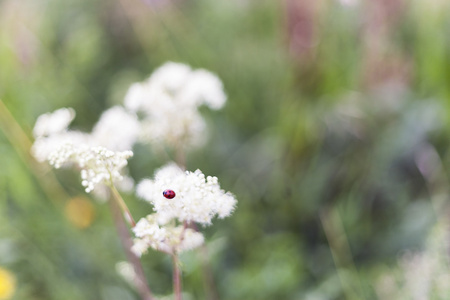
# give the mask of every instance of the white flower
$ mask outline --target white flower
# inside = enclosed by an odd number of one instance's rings
[[[137,276],[134,268],[132,264],[128,262],[124,261],[123,261],[116,263],[115,268],[117,273],[129,284],[133,286],[136,280]]]
[[[90,139],[88,134],[77,131],[69,131],[68,127],[75,116],[75,111],[71,108],[62,108],[51,113],[47,113],[39,116],[33,129],[33,134],[36,139],[31,149],[32,155],[40,162],[46,161],[50,153],[52,152],[60,146],[67,143],[80,144],[88,144]]]
[[[175,145],[178,143],[192,145],[200,145],[204,144],[206,137],[205,131],[206,129],[206,125],[203,119],[197,111],[192,110],[180,111],[175,108],[171,111],[177,112],[177,116],[168,117],[167,114],[162,114],[149,119],[142,120],[142,134],[141,136],[144,141],[149,141],[165,143],[171,145]],[[181,117],[177,117],[179,113]]]
[[[191,72],[191,68],[185,64],[172,62],[167,62],[162,66],[155,70],[149,80],[154,84],[171,93],[176,93],[182,88],[186,81],[189,77]]]
[[[164,220],[157,214],[153,214],[139,220],[135,227],[132,229],[136,237],[132,249],[135,254],[139,256],[146,253],[149,248],[168,253],[179,253],[196,248],[204,242],[204,238],[202,234],[184,226],[177,226],[170,224],[166,224]]]
[[[164,142],[170,145],[181,143],[185,145],[201,145],[205,139],[205,123],[197,109],[202,105],[206,105],[215,110],[220,109],[226,103],[226,96],[224,92],[222,83],[218,77],[212,73],[203,69],[192,71],[189,66],[178,63],[169,62],[157,69],[145,82],[133,84],[129,89],[124,100],[125,107],[133,112],[142,112],[143,116],[142,123],[143,131],[142,140],[150,142]]]
[[[199,169],[194,172],[183,172],[179,167],[172,163],[156,171],[154,180],[146,179],[142,181],[137,188],[137,194],[154,206],[154,210],[167,219],[176,218],[180,221],[193,222],[197,222],[206,225],[211,224],[211,220],[216,214],[221,218],[229,216],[232,212],[236,204],[236,200],[231,193],[226,193],[220,188],[217,177],[205,176]],[[176,195],[173,199],[168,199],[163,196],[163,192],[168,189],[174,191]]]
[[[70,143],[75,145],[88,144],[90,143],[90,137],[88,134],[77,131],[66,131],[59,133],[53,134],[49,136],[41,137],[37,138],[32,146],[31,151],[32,155],[40,162],[45,162],[48,158],[50,154],[61,146],[65,144]]]
[[[133,83],[129,88],[126,95],[125,94],[124,104],[126,108],[133,112],[138,112],[136,111],[142,110],[143,105],[146,101],[147,93],[145,86],[145,84],[141,83]]]
[[[56,168],[59,168],[66,164],[76,164],[81,170],[82,185],[86,188],[86,192],[92,191],[97,184],[110,184],[115,181],[122,180],[121,169],[127,165],[127,159],[133,155],[132,151],[114,152],[102,147],[91,147],[84,145],[80,145],[76,147],[72,144],[65,144],[49,155],[48,159],[50,164]]]
[[[217,76],[207,70],[199,69],[191,73],[189,80],[187,80],[180,95],[180,100],[184,105],[197,107],[204,104],[212,109],[217,110],[222,108],[226,101],[226,96],[223,90],[223,84]]]
[[[92,131],[91,137],[93,142],[97,145],[116,151],[122,151],[132,149],[133,145],[137,140],[140,130],[140,125],[136,115],[128,112],[124,108],[119,106],[115,106],[105,111],[102,115]]]
[[[52,113],[47,113],[39,116],[35,124],[33,131],[33,135],[35,138],[47,136],[63,132],[67,130],[67,128],[74,118],[75,116],[75,111],[71,108],[62,108],[57,110]]]
[[[449,223],[446,218],[440,218],[432,231],[427,242],[424,250],[420,252],[406,252],[400,259],[397,267],[383,274],[375,288],[378,298],[383,299],[447,299],[450,292],[450,270],[449,266],[450,260],[450,245],[449,241],[450,231]]]
[[[59,109],[52,113],[43,114],[37,118],[33,132],[36,139],[31,150],[33,156],[40,162],[47,160],[49,154],[57,149],[61,146],[69,143],[75,145],[102,146],[111,150],[118,151],[130,150],[137,139],[141,131],[140,124],[135,114],[127,112],[123,107],[115,106],[105,111],[93,129],[92,133],[87,133],[68,130],[68,126],[75,116],[75,111],[70,108]]]
[[[178,251],[181,252],[191,250],[196,248],[200,246],[204,243],[204,236],[199,232],[193,230],[189,228],[188,228],[184,230],[184,235],[180,244],[179,245]]]
[[[133,245],[131,249],[136,255],[140,257],[140,256],[147,253],[151,243],[151,239],[149,238],[135,238],[133,241]]]

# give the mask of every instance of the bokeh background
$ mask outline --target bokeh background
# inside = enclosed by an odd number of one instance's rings
[[[124,300],[138,299],[138,293],[118,274],[116,264],[126,259],[114,226],[108,204],[99,202],[83,192],[77,173],[67,169],[56,172],[34,161],[29,152],[35,119],[41,114],[63,107],[72,107],[78,112],[72,128],[89,131],[105,109],[122,102],[129,85],[147,78],[153,70],[170,60],[215,72],[222,80],[229,99],[224,109],[216,111],[203,110],[211,134],[206,146],[188,153],[187,166],[219,177],[222,187],[236,194],[239,204],[233,216],[205,229],[208,252],[187,252],[183,257],[185,299],[450,299],[448,204],[450,85],[450,2],[442,0],[279,0],[62,0],[1,0],[0,11],[0,299],[69,300],[87,299]],[[150,286],[156,295],[171,294],[171,261],[163,255],[153,251],[142,259]],[[137,145],[130,163],[130,173],[136,181],[150,175],[166,161],[146,145]],[[124,195],[134,215],[143,216],[152,209],[131,193]],[[209,257],[214,286],[205,286],[202,258]]]

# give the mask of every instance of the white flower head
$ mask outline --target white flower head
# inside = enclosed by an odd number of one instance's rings
[[[233,211],[237,201],[231,193],[227,193],[220,188],[217,177],[205,176],[199,169],[194,172],[182,171],[176,164],[171,163],[156,171],[155,175],[153,180],[147,179],[141,181],[137,188],[137,194],[144,199],[152,204],[156,212],[168,219],[175,218],[182,222],[195,222],[210,226],[213,216],[218,215],[220,219],[229,216]],[[175,197],[171,199],[166,198],[162,193],[167,190],[171,190],[175,192]]]
[[[47,113],[39,116],[33,129],[33,135],[36,139],[31,149],[31,153],[39,162],[43,162],[47,160],[49,154],[60,146],[67,143],[80,144],[88,143],[89,138],[87,134],[77,131],[69,131],[68,128],[69,125],[75,117],[75,111],[71,108],[61,108],[51,113]]]
[[[189,79],[186,82],[182,92],[180,95],[180,101],[186,105],[191,105],[197,107],[204,104],[212,109],[217,110],[222,108],[226,101],[226,95],[223,90],[223,85],[219,78],[214,74],[206,70],[200,69],[192,72]]]
[[[99,146],[95,147],[90,147],[86,145],[81,145],[76,147],[72,144],[65,144],[50,154],[48,158],[50,164],[56,168],[59,168],[67,164],[76,164],[81,170],[81,174],[82,184],[85,188],[86,192],[92,191],[97,184],[108,184],[124,179],[120,172],[127,164],[127,159],[133,155],[132,151],[115,152]]]
[[[202,105],[206,105],[212,109],[220,109],[226,103],[226,96],[223,90],[223,84],[217,76],[207,70],[192,70],[189,66],[178,63],[169,62],[157,69],[145,82],[132,84],[125,97],[124,104],[126,108],[134,112],[141,112],[143,116],[142,123],[143,133],[141,137],[143,141],[160,143],[164,142],[170,145],[181,143],[192,146],[200,145],[205,141],[206,124],[197,109]]]
[[[36,139],[31,150],[32,155],[40,162],[46,161],[50,154],[62,146],[67,144],[78,145],[101,146],[116,151],[123,151],[131,149],[137,138],[140,132],[140,125],[136,115],[128,112],[122,107],[116,106],[105,111],[91,133],[86,133],[72,130],[68,130],[68,126],[75,116],[74,110],[70,108],[63,108],[51,113],[44,114],[37,118],[33,131],[33,133]]]
[[[200,145],[204,144],[206,137],[205,133],[206,125],[200,114],[195,110],[189,110],[181,111],[174,108],[172,111],[177,111],[176,121],[173,117],[169,117],[165,114],[148,119],[142,120],[142,131],[141,136],[144,141],[151,141],[157,143],[165,143],[171,145],[175,145],[179,143],[191,145]]]
[[[189,77],[191,72],[191,68],[185,64],[172,62],[168,62],[154,71],[150,78],[151,83],[162,88],[170,93],[176,93],[182,88],[186,81]]]
[[[132,229],[136,237],[134,241],[132,249],[135,254],[139,256],[146,253],[149,248],[168,253],[181,253],[181,252],[193,249],[203,244],[204,238],[202,234],[184,226],[177,226],[170,224],[166,224],[163,219],[157,214],[153,214],[139,220],[135,227]]]
[[[103,112],[97,124],[94,127],[91,135],[96,144],[116,151],[122,151],[132,149],[133,145],[137,140],[140,130],[140,126],[136,114],[127,112],[123,107],[115,106]]]
[[[146,85],[143,83],[133,83],[129,88],[125,96],[124,102],[124,106],[129,110],[133,112],[136,112],[142,109],[143,105],[147,100],[146,101],[147,96]]]
[[[69,125],[75,117],[75,111],[71,108],[61,108],[51,113],[47,113],[39,116],[37,120],[33,129],[33,136],[36,138],[57,134],[66,131]]]
[[[116,262],[115,268],[117,273],[129,284],[133,286],[136,280],[137,276],[134,267],[131,263],[125,261],[121,261],[117,263]]]
[[[63,145],[70,143],[76,145],[89,144],[91,139],[89,135],[85,133],[78,131],[65,131],[63,132],[37,138],[33,144],[31,150],[32,155],[40,162],[45,162],[48,158],[51,153]]]

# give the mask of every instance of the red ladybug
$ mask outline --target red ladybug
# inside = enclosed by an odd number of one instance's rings
[[[173,199],[176,195],[174,191],[169,189],[163,191],[163,196],[168,199]]]

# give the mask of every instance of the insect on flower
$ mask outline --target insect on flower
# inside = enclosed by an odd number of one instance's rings
[[[173,199],[176,195],[174,191],[169,189],[163,191],[163,196],[168,199]]]

